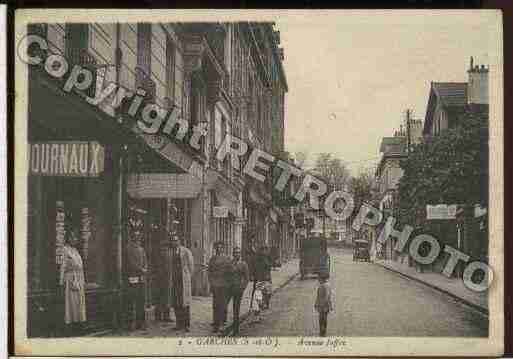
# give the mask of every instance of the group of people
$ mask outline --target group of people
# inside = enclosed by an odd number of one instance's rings
[[[177,234],[170,232],[160,255],[160,262],[157,268],[159,281],[158,310],[158,318],[163,321],[171,322],[170,309],[173,308],[176,320],[175,330],[181,330],[190,331],[190,307],[192,300],[192,277],[194,269],[194,260],[191,251],[180,243],[180,239]],[[126,248],[127,302],[129,317],[129,322],[133,323],[132,327],[136,329],[146,328],[145,307],[145,295],[148,267],[147,258],[142,242],[142,229],[136,226],[131,228],[129,235],[129,240]]]
[[[272,288],[271,271],[273,263],[268,247],[264,246],[251,252],[249,264],[242,260],[240,247],[233,248],[232,257],[225,254],[224,242],[215,242],[214,253],[206,267],[211,291],[213,296],[213,333],[222,330],[226,324],[228,305],[233,302],[233,331],[236,336],[239,331],[241,301],[249,282],[253,280],[251,306],[256,308],[256,312],[269,307]],[[194,259],[190,250],[181,244],[179,236],[174,233],[168,233],[168,239],[160,257],[161,261],[157,267],[160,286],[157,307],[157,319],[171,322],[170,309],[174,310],[176,322],[176,330],[190,331],[192,294],[192,279],[194,271]],[[78,236],[72,225],[68,224],[65,235],[65,241],[60,269],[59,291],[64,302],[64,321],[69,335],[80,335],[83,331],[86,320],[85,282],[84,267],[80,253]],[[142,222],[129,223],[128,239],[125,249],[125,267],[126,305],[125,311],[131,329],[141,329],[146,327],[145,298],[147,278],[149,269],[147,256],[143,244]]]
[[[225,252],[224,242],[215,242],[214,247],[214,253],[206,267],[211,291],[213,298],[213,317],[212,328],[213,332],[222,331],[226,324],[229,304],[233,302],[233,334],[238,335],[241,300],[250,280],[254,281],[253,293],[257,296],[255,303],[257,308],[268,308],[272,289],[271,278],[272,261],[267,247],[263,247],[252,256],[253,260],[249,265],[241,257],[241,248],[234,247],[231,258]],[[170,232],[168,244],[161,255],[161,262],[158,267],[160,286],[157,315],[160,320],[171,322],[170,309],[173,308],[176,320],[175,330],[190,331],[191,314],[190,307],[192,300],[192,278],[194,270],[194,260],[191,251],[180,243],[179,236]],[[129,313],[135,313],[135,329],[145,328],[144,295],[145,278],[148,269],[146,256],[141,242],[142,234],[139,228],[134,227],[130,233],[126,253],[126,261]],[[262,301],[258,298],[262,291]],[[264,290],[258,291],[262,285]]]

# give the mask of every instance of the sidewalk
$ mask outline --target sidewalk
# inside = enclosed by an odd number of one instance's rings
[[[180,331],[174,331],[175,322],[165,323],[156,321],[151,323],[146,330],[122,331],[116,331],[108,335],[111,336],[157,337],[181,337],[204,336],[209,336],[213,335],[211,325],[213,317],[212,297],[206,297],[194,296],[191,308],[191,325],[190,332]],[[272,271],[273,292],[284,286],[297,275],[299,266],[299,259],[292,259],[282,265],[282,267]],[[252,290],[254,282],[250,282],[244,293],[241,305],[240,316],[241,322],[248,317]],[[232,316],[232,301],[228,308],[227,327],[224,332],[225,336],[231,332]],[[173,313],[171,318],[175,319]]]
[[[405,264],[390,260],[375,260],[374,263],[382,266],[387,269],[405,276],[409,278],[423,283],[431,287],[447,294],[463,302],[488,315],[488,291],[482,292],[475,292],[467,288],[464,284],[462,278],[449,278],[439,273],[429,272],[419,273],[414,267],[410,267]]]

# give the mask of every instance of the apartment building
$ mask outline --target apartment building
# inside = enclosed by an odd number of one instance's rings
[[[50,64],[50,71],[43,65],[30,67],[29,76],[29,110],[28,131],[30,154],[28,221],[28,314],[34,327],[28,328],[30,337],[55,335],[60,328],[43,326],[61,308],[56,304],[56,284],[60,254],[63,246],[63,222],[70,220],[81,233],[81,248],[86,274],[89,331],[101,330],[121,321],[123,316],[124,249],[127,239],[126,224],[136,217],[144,223],[145,247],[149,260],[147,303],[151,306],[157,300],[158,258],[169,231],[177,233],[184,245],[191,249],[196,265],[193,281],[193,295],[209,295],[208,279],[204,267],[212,254],[213,242],[224,241],[228,252],[240,245],[248,256],[251,249],[262,244],[282,248],[291,229],[288,213],[274,204],[271,193],[272,179],[261,182],[244,175],[241,168],[232,168],[230,155],[220,162],[215,155],[227,136],[235,136],[247,142],[249,146],[277,155],[284,151],[284,106],[287,84],[282,64],[284,50],[279,47],[279,34],[272,23],[246,23],[147,23],[31,24],[28,31],[45,39],[49,48],[39,53],[45,57],[61,55],[67,60],[70,72],[76,64],[92,73],[91,86],[82,91],[78,86],[68,90],[57,60]],[[65,161],[71,161],[76,150],[79,165],[92,168],[91,160],[101,164],[92,171],[65,172],[48,169],[49,157],[56,151],[64,151]],[[153,122],[141,122],[141,110],[150,104],[155,113]],[[162,122],[159,132],[153,127],[163,113],[174,114],[173,121]],[[194,137],[195,131],[203,125],[206,135]],[[250,231],[256,234],[254,243],[248,243]],[[140,101],[139,110],[134,111],[134,102]]]

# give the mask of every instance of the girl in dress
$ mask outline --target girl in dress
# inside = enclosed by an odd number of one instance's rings
[[[260,313],[264,308],[264,295],[263,297],[264,283],[262,282],[258,282],[255,287],[254,299],[256,304],[254,313],[255,317],[254,316],[254,321],[257,322],[261,321]]]

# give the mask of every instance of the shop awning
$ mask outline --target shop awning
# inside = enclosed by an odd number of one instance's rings
[[[29,89],[31,95],[30,110],[30,120],[39,123],[42,127],[52,129],[48,132],[51,137],[47,138],[42,137],[39,132],[29,131],[30,142],[61,139],[69,140],[69,134],[73,134],[73,140],[87,140],[94,139],[102,143],[122,143],[129,144],[140,143],[145,145],[165,162],[169,162],[173,168],[170,173],[176,172],[189,173],[201,179],[203,175],[201,163],[194,159],[192,155],[185,150],[189,147],[180,145],[163,135],[150,135],[143,133],[136,124],[135,119],[127,116],[114,118],[112,113],[107,113],[98,107],[91,105],[79,95],[64,92],[57,81],[38,67],[31,67]],[[162,165],[159,172],[167,172],[167,166]],[[52,103],[51,109],[47,104]],[[69,120],[72,113],[73,120]]]
[[[195,198],[200,194],[202,186],[201,180],[190,174],[160,173],[143,173],[139,174],[129,174],[127,184],[127,191],[130,196],[134,198]]]

